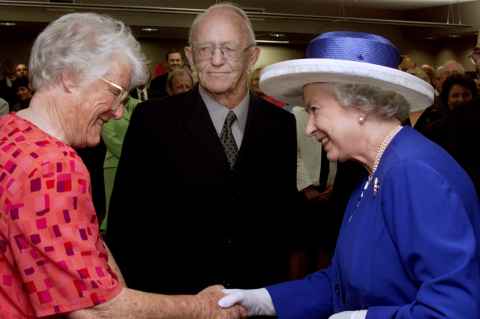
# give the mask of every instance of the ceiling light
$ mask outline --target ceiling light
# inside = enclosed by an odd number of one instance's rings
[[[263,44],[261,43],[268,44],[287,44],[291,43],[287,40],[256,40],[257,45],[258,44]]]
[[[285,34],[273,32],[269,34],[271,35],[270,36],[277,39],[280,38],[286,37],[285,36]]]
[[[153,32],[158,31],[158,28],[150,27],[143,27],[141,30],[145,32]]]
[[[14,26],[17,24],[14,22],[0,22],[0,26],[4,26],[11,27],[9,26]]]
[[[450,34],[449,37],[452,38],[458,38],[461,36],[457,34]]]

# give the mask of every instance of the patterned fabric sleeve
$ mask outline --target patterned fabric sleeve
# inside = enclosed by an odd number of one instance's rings
[[[89,177],[85,167],[73,150],[63,152],[64,158],[43,156],[41,161],[34,160],[39,165],[24,165],[29,168],[22,174],[16,174],[17,178],[12,178],[7,190],[6,205],[9,223],[8,239],[19,278],[28,296],[29,301],[36,316],[40,317],[87,308],[104,302],[116,296],[122,288],[115,275],[108,265],[108,259],[104,244],[99,235],[98,224],[91,196]]]

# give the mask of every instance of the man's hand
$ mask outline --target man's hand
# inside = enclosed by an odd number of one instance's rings
[[[235,306],[228,309],[223,309],[219,307],[218,302],[220,298],[224,297],[224,293],[222,292],[223,286],[211,286],[198,293],[195,297],[196,302],[195,311],[195,318],[200,319],[230,319],[245,318],[247,317],[247,313],[246,309],[239,305],[235,305]]]
[[[219,300],[218,303],[222,308],[226,308],[231,307],[235,305],[241,305],[246,309],[249,316],[272,316],[276,315],[276,311],[275,311],[271,297],[267,290],[264,288],[259,289],[244,290],[240,289],[224,289],[223,291],[226,296]]]

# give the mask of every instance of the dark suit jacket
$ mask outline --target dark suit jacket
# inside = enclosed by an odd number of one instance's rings
[[[465,170],[473,180],[478,195],[480,196],[480,153],[478,149],[478,141],[480,134],[480,97],[465,105],[460,106],[449,113],[449,115],[439,126],[443,134],[443,139],[438,143],[449,152]]]
[[[106,147],[102,139],[99,144],[94,147],[75,149],[89,171],[91,182],[92,197],[99,224],[101,224],[106,212],[105,192],[104,171],[104,162],[106,151]]]
[[[151,82],[148,91],[148,95],[149,99],[154,98],[158,98],[168,96],[168,94],[166,88],[168,76],[168,73],[165,73],[154,78]]]
[[[17,99],[15,90],[11,87],[8,86],[5,78],[0,80],[0,97],[7,101],[11,107],[15,104]]]
[[[296,198],[296,143],[295,120],[292,114],[256,97],[251,97],[244,137],[234,169],[230,170],[223,148],[197,87],[190,92],[160,100],[150,100],[139,105],[134,112],[125,139],[110,206],[107,242],[126,279],[128,287],[154,292],[171,293],[194,293],[209,285],[218,283],[233,287],[257,287],[287,279],[289,249],[298,238],[298,227],[295,223],[299,216],[292,207]]]

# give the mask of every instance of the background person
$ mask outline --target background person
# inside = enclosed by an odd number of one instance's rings
[[[169,73],[176,68],[184,66],[183,56],[181,50],[175,49],[170,49],[166,54],[166,59],[168,68],[168,72],[162,74],[158,76],[151,80],[150,85],[148,91],[148,98],[155,98],[164,97],[168,95],[166,88],[167,88],[167,81]]]
[[[457,74],[453,74],[444,81],[440,95],[438,99],[438,105],[439,113],[436,119],[423,128],[422,133],[431,140],[442,146],[445,146],[448,132],[445,127],[447,120],[455,109],[469,102],[478,96],[476,85],[474,80],[465,75]]]
[[[140,101],[131,97],[129,97],[125,104],[124,112],[121,118],[114,121],[110,121],[104,124],[102,131],[102,138],[106,147],[106,152],[103,167],[103,171],[105,190],[105,195],[106,211],[107,213],[101,223],[100,229],[104,233],[106,232],[108,221],[108,211],[110,199],[113,189],[118,164],[121,154],[124,139],[133,111]]]
[[[29,76],[28,73],[28,67],[24,64],[17,64],[15,68],[15,72],[17,80],[19,78],[27,78],[27,80]]]
[[[194,81],[191,72],[185,67],[179,67],[170,72],[169,72],[167,80],[166,89],[169,96],[175,95],[190,91],[194,85]]]
[[[30,85],[29,79],[24,77],[19,77],[14,80],[12,87],[16,95],[16,99],[15,104],[11,107],[11,111],[17,112],[28,107],[32,97],[33,91]]]

